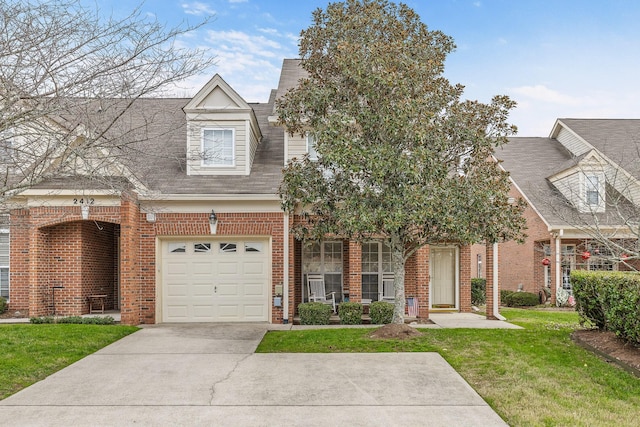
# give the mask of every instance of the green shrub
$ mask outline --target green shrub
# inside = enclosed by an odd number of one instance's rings
[[[0,314],[4,313],[7,310],[8,306],[8,305],[5,298],[4,297],[0,297]]]
[[[298,306],[298,310],[300,315],[300,319],[301,325],[328,325],[331,317],[332,310],[332,306],[319,302],[311,302],[307,303],[303,303]]]
[[[486,279],[480,278],[471,278],[471,300],[472,304],[477,306],[486,304]]]
[[[349,325],[362,324],[363,305],[361,303],[353,302],[344,302],[339,304],[338,308],[338,312],[340,319],[341,324]]]
[[[54,323],[54,318],[51,316],[43,316],[41,317],[31,317],[30,319],[30,323],[35,324],[47,324]]]
[[[106,325],[111,325],[115,324],[115,320],[112,316],[98,317],[90,317],[72,316],[57,318],[50,316],[44,316],[42,317],[34,317],[30,318],[30,323],[35,324],[51,324],[55,323],[62,324],[83,324]]]
[[[370,315],[372,324],[390,324],[393,318],[394,304],[392,303],[381,301],[376,301],[371,303],[369,310]]]
[[[577,309],[581,318],[581,322],[589,322],[601,329],[613,331],[619,337],[625,340],[640,345],[640,274],[633,272],[599,272],[575,271],[570,275]]]
[[[526,292],[513,292],[506,297],[506,306],[512,307],[535,306],[539,304],[539,295],[534,293]]]
[[[508,304],[508,299],[511,294],[515,293],[514,291],[506,290],[500,290],[500,301],[501,305],[507,306]]]

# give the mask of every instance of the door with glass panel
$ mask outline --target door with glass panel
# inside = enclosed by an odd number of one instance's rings
[[[303,275],[302,288],[303,302],[308,302],[307,274],[320,274],[324,277],[326,293],[335,292],[335,296],[336,302],[342,302],[343,298],[343,266],[342,245],[341,241],[306,241],[303,243],[302,258],[302,269]]]

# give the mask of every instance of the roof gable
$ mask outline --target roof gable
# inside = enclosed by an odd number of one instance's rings
[[[184,108],[184,111],[193,113],[209,111],[230,110],[251,110],[251,108],[241,96],[226,83],[219,74],[216,74],[191,100]]]

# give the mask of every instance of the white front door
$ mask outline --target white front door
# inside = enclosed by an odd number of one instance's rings
[[[430,250],[431,256],[430,262],[431,270],[431,308],[451,309],[457,307],[456,288],[457,290],[457,276],[456,272],[457,260],[457,248],[453,247],[438,247],[432,246]]]
[[[215,239],[206,238],[164,241],[161,246],[162,254],[161,262],[162,278],[162,322],[223,322],[268,321],[269,309],[269,241],[262,239],[242,240],[233,238]]]

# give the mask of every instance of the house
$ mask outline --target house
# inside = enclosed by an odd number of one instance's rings
[[[558,288],[571,292],[570,272],[575,269],[602,270],[630,270],[639,268],[638,260],[630,255],[637,252],[638,224],[640,217],[640,120],[600,119],[557,119],[548,138],[511,137],[508,144],[496,150],[495,156],[511,175],[513,196],[523,196],[529,205],[525,213],[528,226],[526,244],[511,242],[499,244],[499,281],[501,288],[514,291],[521,290],[537,293],[543,288],[548,288],[554,301]],[[474,270],[482,274],[481,257],[474,253]]]
[[[82,175],[82,164],[66,176],[55,176],[12,194],[8,225],[0,222],[0,282],[3,295],[8,295],[10,309],[34,315],[79,315],[90,312],[96,303],[110,310],[120,310],[123,324],[148,324],[168,322],[293,322],[299,304],[309,300],[306,283],[309,274],[321,274],[328,292],[335,292],[338,302],[347,300],[367,303],[379,299],[391,268],[390,252],[386,243],[374,239],[362,244],[332,236],[322,241],[298,241],[288,232],[299,217],[282,212],[278,192],[284,165],[314,148],[304,136],[289,136],[278,126],[274,108],[275,99],[299,81],[301,69],[297,60],[284,60],[279,86],[265,103],[249,104],[217,74],[192,99],[138,99],[113,128],[144,130],[144,136],[120,148],[118,158],[100,152],[86,162],[113,159],[96,175]],[[470,311],[470,247],[445,244],[422,248],[407,262],[406,293],[418,303],[417,316],[427,319],[431,311]],[[105,113],[96,106],[95,115]]]

